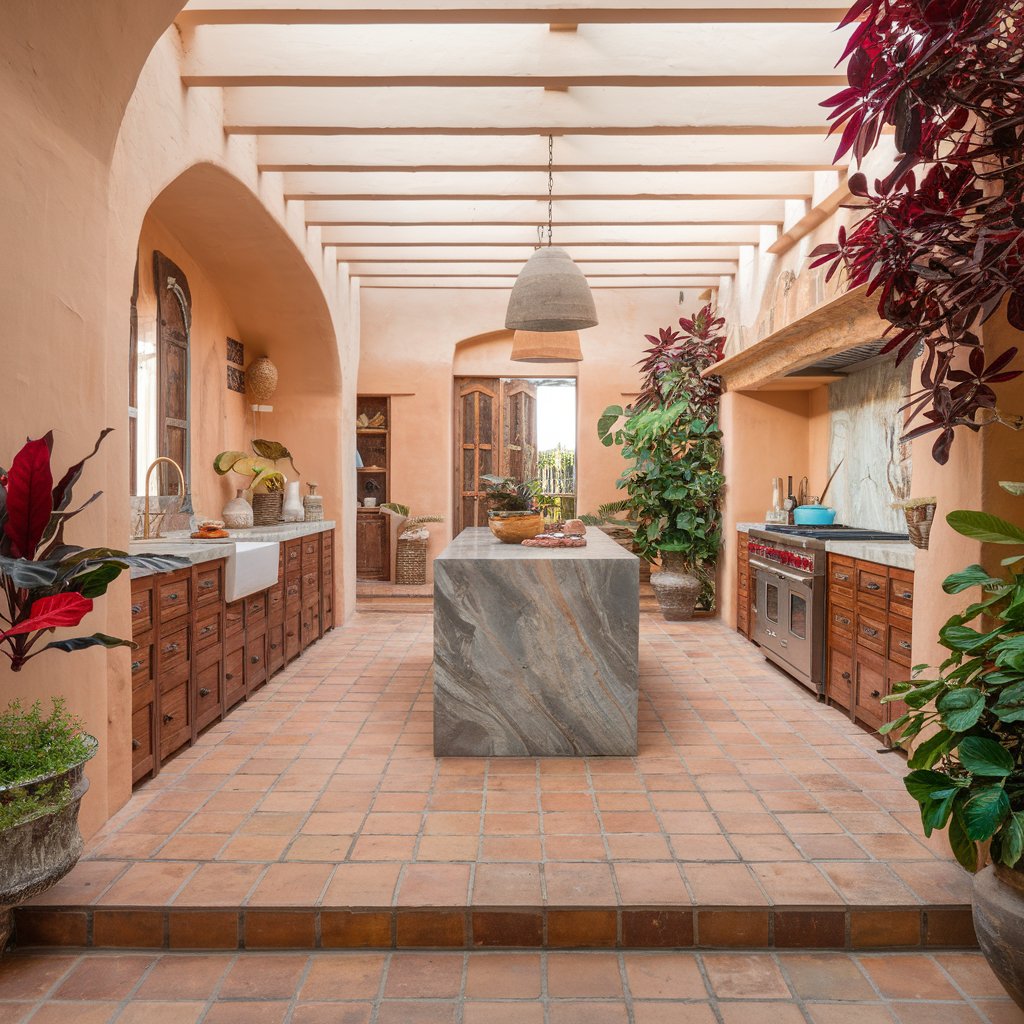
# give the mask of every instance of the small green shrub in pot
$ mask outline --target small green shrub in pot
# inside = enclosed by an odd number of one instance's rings
[[[156,555],[135,555],[105,547],[86,548],[66,542],[66,524],[101,496],[99,491],[75,508],[72,494],[88,460],[94,456],[111,428],[102,431],[92,451],[55,480],[51,469],[52,433],[26,443],[14,458],[8,470],[0,470],[0,650],[15,673],[46,652],[72,653],[92,648],[135,647],[131,641],[101,633],[49,639],[57,628],[78,626],[121,573],[136,567],[165,572],[190,564],[182,558]],[[13,906],[51,886],[71,869],[81,853],[82,841],[77,824],[78,807],[88,785],[83,766],[96,753],[97,742],[56,698],[48,715],[37,701],[27,708],[15,701],[0,715],[0,953],[9,938]],[[45,696],[54,697],[56,680]]]
[[[1018,1002],[1024,1006],[1024,553],[1014,552],[1002,560],[1002,570],[997,576],[976,564],[948,576],[942,586],[947,595],[981,590],[980,599],[971,601],[940,628],[939,643],[951,653],[937,669],[915,665],[913,681],[895,683],[889,701],[904,701],[908,710],[880,731],[896,734],[901,745],[922,736],[909,758],[905,786],[920,806],[925,834],[945,828],[956,860],[969,871],[977,873],[986,847],[990,864],[975,876],[974,919],[980,942],[999,978]],[[957,533],[983,543],[1024,548],[1024,528],[993,515],[975,511],[954,511],[946,519]],[[1018,494],[1020,485],[1003,485]]]

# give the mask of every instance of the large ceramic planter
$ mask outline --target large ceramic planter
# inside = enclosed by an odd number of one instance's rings
[[[4,801],[23,791],[30,793],[49,787],[52,794],[59,794],[66,788],[66,794],[55,810],[29,819],[0,832],[0,955],[6,945],[11,931],[14,907],[51,887],[72,869],[82,854],[83,842],[78,825],[79,805],[90,784],[84,774],[85,763],[95,754],[98,743],[90,736],[91,752],[82,762],[64,771],[0,789],[0,801]]]
[[[993,971],[1018,1006],[1024,1008],[1024,870],[991,864],[974,876],[973,919],[980,947]]]
[[[520,544],[523,540],[530,539],[537,536],[544,531],[543,517],[539,512],[525,511],[513,511],[509,512],[491,511],[488,515],[488,525],[491,531],[501,542],[511,544]]]
[[[669,621],[686,621],[692,619],[700,588],[700,582],[686,571],[686,563],[682,552],[662,552],[662,570],[651,574],[650,581],[664,618]]]

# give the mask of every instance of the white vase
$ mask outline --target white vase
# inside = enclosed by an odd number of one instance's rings
[[[287,483],[284,503],[282,511],[282,522],[304,522],[305,512],[299,490],[299,481]]]
[[[242,490],[238,490],[235,498],[226,503],[222,511],[222,519],[227,529],[247,529],[253,527],[253,511],[251,505],[244,499]]]

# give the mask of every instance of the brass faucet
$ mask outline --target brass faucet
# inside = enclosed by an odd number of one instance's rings
[[[150,534],[150,482],[153,471],[159,464],[164,463],[170,464],[177,471],[180,482],[180,498],[178,510],[180,511],[186,496],[186,486],[183,471],[180,465],[169,457],[158,457],[148,467],[145,478],[145,491],[143,525],[143,539],[159,539],[161,535],[159,526],[155,534]]]

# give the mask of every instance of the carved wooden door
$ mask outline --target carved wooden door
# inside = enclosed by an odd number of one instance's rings
[[[520,482],[536,479],[537,473],[537,419],[536,386],[528,380],[508,379],[502,381],[502,432],[501,475],[511,477]]]
[[[501,472],[500,380],[495,378],[458,378],[456,382],[456,397],[455,536],[467,527],[486,526],[488,505],[485,495],[485,485],[481,478],[489,474],[497,474]]]
[[[187,281],[181,269],[160,252],[154,252],[154,281],[157,299],[158,345],[158,439],[160,455],[169,456],[182,467],[186,483],[186,489],[190,491],[190,433],[189,422],[190,388],[189,346],[191,315],[191,299]],[[177,493],[179,485],[173,467],[163,464],[159,467],[160,493],[164,495]]]

